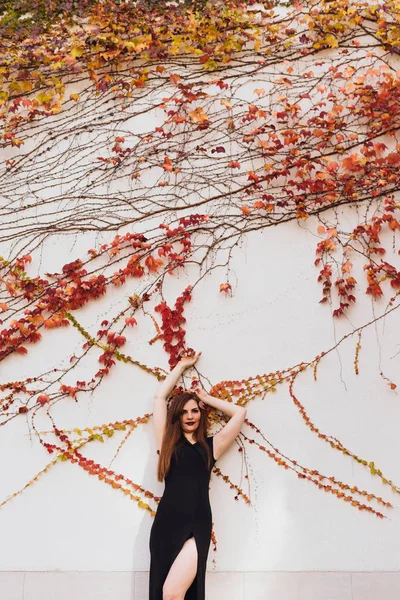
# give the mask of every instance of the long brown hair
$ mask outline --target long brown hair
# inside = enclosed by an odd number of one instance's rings
[[[180,417],[185,404],[192,399],[199,403],[199,398],[194,392],[184,392],[174,397],[167,412],[166,425],[159,457],[158,466],[158,480],[163,482],[169,470],[172,456],[176,445],[183,436],[180,421]],[[200,419],[198,427],[194,432],[194,436],[197,442],[204,448],[207,453],[208,468],[210,469],[211,465],[211,454],[210,449],[206,441],[207,433],[207,419],[206,412],[200,408]]]

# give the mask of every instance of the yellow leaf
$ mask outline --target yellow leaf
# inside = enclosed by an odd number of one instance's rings
[[[47,103],[53,98],[53,94],[50,92],[48,93],[42,92],[38,94],[37,99],[41,104],[43,104]]]
[[[221,105],[227,106],[225,107],[230,110],[231,108],[232,110],[232,105],[230,101],[226,99],[223,99],[220,101]]]
[[[317,49],[321,48],[323,46],[328,46],[332,48],[338,47],[339,44],[337,39],[334,35],[330,34],[320,40],[316,42],[313,46]]]
[[[337,38],[331,34],[329,34],[329,35],[325,37],[324,42],[333,48],[338,47],[339,44]]]
[[[20,81],[21,90],[24,92],[28,92],[32,90],[32,83],[29,81],[24,80],[26,81]]]
[[[9,85],[9,90],[15,92],[19,93],[21,91],[21,87],[19,83],[16,81],[12,81]]]
[[[63,66],[65,66],[64,65],[63,61],[57,61],[52,63],[51,62],[50,68],[53,70],[57,70]]]
[[[73,47],[70,53],[70,55],[73,57],[71,58],[76,58],[82,56],[84,52],[84,49],[81,47],[76,47]]]
[[[70,99],[75,101],[76,103],[80,98],[79,94],[70,94]]]
[[[209,59],[204,63],[204,65],[205,69],[212,70],[214,70],[218,68],[218,64],[215,60]]]

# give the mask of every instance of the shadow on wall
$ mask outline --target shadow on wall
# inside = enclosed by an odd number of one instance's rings
[[[134,600],[148,600],[148,573],[150,565],[149,536],[153,520],[147,511],[142,511],[143,515],[134,541],[133,552],[133,565],[132,570],[135,571],[137,563],[145,564],[145,571],[136,571],[135,575]],[[141,484],[145,489],[154,490],[155,494],[161,496],[164,489],[164,484],[160,484],[157,480],[157,469],[158,459],[157,450],[152,427],[146,429],[149,440],[147,447],[150,449],[147,455],[147,459],[145,463]]]

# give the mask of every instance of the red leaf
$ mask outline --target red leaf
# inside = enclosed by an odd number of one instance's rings
[[[37,403],[41,405],[42,406],[49,403],[50,401],[50,397],[47,395],[40,395],[37,399]]]
[[[135,318],[132,317],[128,317],[125,319],[125,323],[128,325],[132,326],[137,325],[137,322]]]
[[[211,150],[211,153],[225,153],[226,151],[224,147],[220,146],[217,147]]]
[[[124,336],[120,335],[118,336],[116,336],[113,341],[119,347],[120,347],[125,344],[126,340],[126,339]]]

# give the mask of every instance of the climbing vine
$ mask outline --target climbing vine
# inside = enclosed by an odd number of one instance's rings
[[[52,460],[25,487],[2,501],[1,507],[59,463],[67,460],[119,491],[153,515],[159,498],[139,483],[84,456],[87,447],[123,432],[115,457],[136,428],[149,422],[151,414],[81,429],[59,428],[53,413],[54,406],[93,393],[119,362],[162,380],[168,371],[147,365],[122,350],[142,320],[151,320],[155,332],[149,344],[162,344],[171,370],[188,347],[185,308],[196,301],[196,287],[211,270],[222,274],[215,294],[234,295],[231,266],[234,250],[248,234],[296,221],[317,236],[314,268],[327,318],[344,319],[355,312],[360,294],[366,294],[380,311],[372,320],[348,331],[332,348],[324,348],[314,359],[273,372],[207,386],[210,393],[245,406],[285,385],[306,426],[325,443],[367,469],[396,495],[400,489],[370,458],[363,458],[312,422],[294,388],[306,370],[317,379],[317,366],[347,338],[355,338],[354,372],[358,376],[362,332],[399,308],[400,278],[398,252],[400,168],[400,64],[400,6],[396,0],[377,5],[356,0],[318,0],[286,4],[232,0],[167,2],[12,0],[1,9],[0,123],[1,165],[0,231],[3,256],[0,260],[0,360],[36,353],[47,331],[73,327],[82,340],[81,353],[68,357],[68,365],[18,381],[1,383],[0,425],[5,427],[15,419],[26,419]],[[299,463],[278,450],[255,424],[248,419],[237,444],[246,464],[246,449],[253,444],[278,465],[353,506],[381,518],[392,505],[388,500]],[[113,236],[60,265],[57,272],[33,275],[48,241],[78,234],[88,239],[105,234]],[[104,298],[117,288],[126,289],[123,306],[93,331],[84,326],[79,310]],[[215,466],[214,472],[232,491],[236,500],[251,504],[250,491]],[[165,298],[170,277],[185,272],[191,275],[173,304]],[[94,353],[99,367],[71,385],[72,371]],[[36,417],[45,413],[52,427],[46,432],[36,426]],[[220,427],[225,417],[209,412],[210,427]],[[380,370],[383,382],[394,392],[397,385]],[[355,276],[357,265],[365,275]],[[205,376],[199,372],[192,384]],[[248,471],[242,478],[249,485]]]

